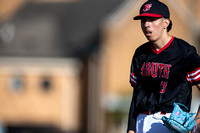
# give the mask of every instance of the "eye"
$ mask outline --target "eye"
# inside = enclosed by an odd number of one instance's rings
[[[146,19],[141,19],[141,23],[145,23],[146,21]]]
[[[151,18],[150,21],[152,22],[158,20],[158,18]]]
[[[151,19],[149,21],[153,22],[152,21],[158,20],[154,18]]]

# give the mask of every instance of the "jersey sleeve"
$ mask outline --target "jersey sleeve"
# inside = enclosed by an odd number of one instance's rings
[[[132,100],[131,103],[129,111],[128,123],[127,127],[128,126],[127,128],[127,133],[128,133],[128,131],[133,130],[131,131],[136,131],[136,120],[137,114],[136,116],[134,112],[135,108],[135,103],[134,105],[135,101],[134,103],[135,95],[137,95],[133,92]]]
[[[186,78],[188,81],[189,82],[193,85],[195,85],[200,84],[200,58],[198,54],[196,52],[195,48],[193,48],[193,52],[191,53],[189,53],[187,64],[189,65],[187,67],[188,69]]]
[[[130,75],[130,82],[132,87],[135,87],[137,83],[137,78],[133,70],[131,70]]]
[[[130,83],[133,88],[134,86],[134,89],[131,103],[129,111],[128,123],[127,132],[131,130],[134,131],[136,131],[136,117],[137,117],[135,109],[135,103],[136,95],[137,95],[135,91],[137,83],[137,69],[138,61],[136,59],[137,53],[137,49],[132,59],[132,61],[130,71]]]
[[[135,59],[135,55],[132,60],[130,71],[130,83],[132,87],[135,87],[137,83],[137,79],[136,70],[136,64],[137,64]]]

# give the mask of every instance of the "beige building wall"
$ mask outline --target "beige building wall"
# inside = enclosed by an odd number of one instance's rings
[[[61,128],[66,131],[77,131],[80,129],[81,111],[81,100],[79,81],[79,74],[78,61],[71,59],[66,59],[26,58],[0,58],[0,109],[0,122],[4,125],[21,126],[26,125],[34,125],[38,126],[45,125]]]

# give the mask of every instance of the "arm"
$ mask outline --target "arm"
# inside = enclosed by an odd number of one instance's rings
[[[200,104],[196,115],[195,118],[199,117],[200,118]],[[197,119],[196,118],[197,128],[200,124],[200,119]],[[197,131],[192,131],[194,132],[190,131],[189,133],[193,133]]]
[[[199,117],[200,118],[200,106],[199,104],[199,109],[198,110],[195,118]],[[196,118],[197,126],[199,126],[200,124],[200,119],[197,119]]]
[[[132,99],[130,107],[129,112],[128,124],[127,133],[136,133],[134,131],[136,127],[136,119],[133,114],[134,114],[134,92],[132,98]]]
[[[200,118],[200,104],[195,118],[199,117]],[[197,126],[199,126],[200,124],[200,119],[197,119],[196,118]],[[197,84],[197,87],[200,91],[200,84]]]
[[[198,84],[196,85],[199,90],[200,90],[200,84]]]

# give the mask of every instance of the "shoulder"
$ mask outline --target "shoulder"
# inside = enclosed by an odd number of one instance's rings
[[[174,43],[180,47],[181,47],[188,50],[193,50],[196,48],[184,40],[179,38],[174,38]]]
[[[196,53],[196,48],[184,40],[179,38],[176,38],[175,36],[173,45],[176,45],[174,46],[180,49],[180,50],[184,50],[185,54]]]
[[[135,54],[136,56],[147,53],[150,49],[150,44],[152,43],[149,42],[147,42],[143,44],[136,49]]]

